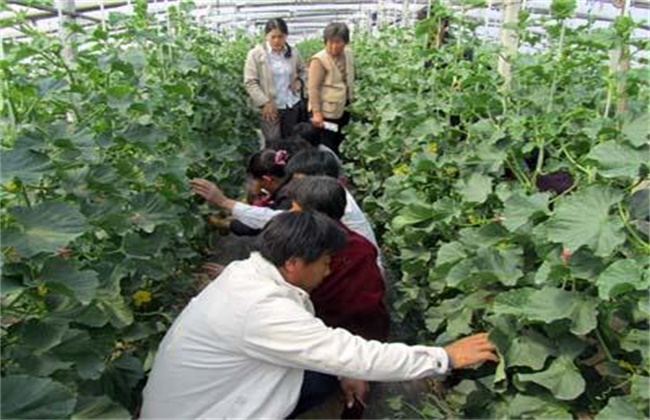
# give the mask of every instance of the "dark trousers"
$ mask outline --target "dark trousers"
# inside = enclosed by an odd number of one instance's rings
[[[335,132],[327,130],[323,130],[322,137],[322,143],[333,151],[340,157],[339,145],[344,141],[345,137],[342,132],[343,127],[344,127],[349,123],[350,119],[350,115],[348,111],[345,111],[343,115],[338,119],[331,119],[325,118],[325,121],[334,123],[338,125],[338,132]]]
[[[289,138],[291,136],[294,126],[299,122],[302,104],[300,102],[290,108],[279,110],[279,118],[274,122],[267,121],[260,117],[261,123],[261,128],[265,139],[266,147],[268,147],[269,143]]]
[[[286,418],[292,419],[318,405],[324,402],[333,392],[337,391],[339,387],[339,380],[334,376],[312,371],[305,371],[302,385],[298,402],[292,413]]]

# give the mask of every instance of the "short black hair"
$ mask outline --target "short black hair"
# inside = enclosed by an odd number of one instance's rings
[[[267,34],[274,30],[279,30],[282,34],[287,35],[288,35],[288,27],[284,19],[280,18],[273,18],[268,21],[265,25],[265,34]]]
[[[287,151],[282,152],[282,150],[266,149],[254,153],[249,159],[246,173],[254,178],[261,178],[264,176],[273,176],[279,178],[285,178],[285,170],[289,157],[290,157]]]
[[[283,212],[276,216],[268,222],[256,241],[253,248],[261,253],[263,258],[269,261],[277,267],[283,266],[285,262],[292,258],[298,258],[309,264],[314,262],[326,254],[333,254],[342,248],[346,242],[346,233],[332,220],[323,214],[312,212],[301,211],[297,212]]]
[[[325,27],[323,34],[323,39],[325,43],[329,40],[336,38],[341,38],[347,45],[350,41],[350,32],[348,27],[345,23],[337,22],[332,22]]]
[[[292,180],[287,186],[287,197],[299,204],[303,211],[316,211],[324,214],[337,221],[343,217],[347,202],[345,189],[336,179],[325,176],[308,176]]]
[[[309,122],[303,122],[297,124],[293,127],[292,134],[292,139],[300,139],[304,140],[308,142],[315,147],[319,146],[322,142],[322,131],[314,126]]]
[[[296,174],[301,174],[309,176],[313,176],[320,175],[329,176],[333,178],[338,178],[340,174],[339,162],[333,153],[313,148],[315,149],[304,150],[298,153],[289,161],[285,170],[287,176],[292,177]]]

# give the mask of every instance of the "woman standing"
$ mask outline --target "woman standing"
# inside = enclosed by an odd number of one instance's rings
[[[305,71],[303,63],[297,50],[292,48],[287,42],[288,29],[285,21],[279,17],[268,21],[265,26],[265,43],[255,47],[248,52],[244,70],[244,80],[245,86],[255,108],[260,111],[262,132],[267,143],[289,137],[294,125],[299,122],[301,97],[300,90]]]
[[[345,108],[353,98],[354,70],[354,62],[352,52],[345,48],[350,39],[349,28],[343,23],[331,23],[326,26],[323,36],[325,48],[311,58],[309,66],[309,109],[312,114],[312,124],[319,128],[324,128],[322,142],[339,155],[339,146],[344,138],[341,130],[349,121],[349,114]]]

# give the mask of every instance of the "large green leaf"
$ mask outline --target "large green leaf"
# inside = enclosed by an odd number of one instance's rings
[[[4,150],[0,152],[0,182],[5,183],[6,181],[15,177],[19,179],[24,183],[37,183],[44,174],[50,173],[53,167],[50,160],[47,155],[38,151],[31,150],[30,148],[17,146],[17,147],[8,151]]]
[[[648,154],[647,150],[636,150],[624,144],[612,141],[597,144],[586,157],[596,162],[600,173],[603,177],[610,178],[622,177],[631,178],[638,177],[641,164],[647,163]]]
[[[106,354],[111,348],[112,342],[106,342],[91,338],[87,331],[70,329],[66,333],[61,344],[52,349],[52,353],[61,359],[61,360],[74,363],[78,375],[83,379],[98,379],[105,368],[105,363],[104,358]]]
[[[152,192],[147,192],[136,195],[131,201],[132,206],[130,218],[131,222],[147,233],[152,233],[157,226],[162,224],[175,223],[179,223],[179,209],[175,206],[168,202],[158,193]]]
[[[478,172],[473,172],[466,181],[459,181],[457,187],[464,200],[471,203],[477,203],[479,204],[484,202],[492,191],[492,178],[486,175],[484,175]]]
[[[533,382],[551,391],[555,397],[561,400],[574,400],[584,392],[586,383],[579,371],[571,359],[567,355],[562,355],[551,363],[548,369],[541,372],[526,374],[521,373],[516,375],[519,380],[523,382]]]
[[[58,257],[47,259],[42,269],[41,277],[46,284],[56,283],[64,286],[73,293],[82,304],[87,305],[95,296],[98,285],[97,273],[92,270],[80,270],[69,261]]]
[[[21,254],[26,257],[30,257],[41,252],[52,253],[67,245],[73,240],[83,234],[87,227],[86,220],[77,208],[67,203],[55,201],[47,201],[31,207],[16,207],[9,210],[20,226],[20,230],[15,228],[3,232],[3,246],[12,246]]]
[[[643,270],[634,260],[628,259],[616,261],[604,270],[600,275],[596,283],[598,287],[599,296],[601,299],[608,300],[631,290],[643,290],[649,287],[647,276],[644,276]]]
[[[40,355],[55,346],[62,342],[62,338],[68,329],[68,325],[66,322],[33,319],[26,322],[21,326],[22,330],[22,338],[23,344],[31,349],[36,355]]]
[[[513,232],[528,222],[531,217],[537,213],[548,213],[548,203],[549,195],[546,193],[539,193],[527,196],[516,193],[508,198],[504,204],[503,220],[502,224],[511,232]]]
[[[55,382],[48,378],[40,378],[23,375],[1,377],[2,392],[0,396],[0,408],[3,419],[35,419],[39,418],[46,419],[68,418],[74,408],[76,399],[74,394],[71,390],[59,383]]]
[[[492,311],[498,315],[512,315],[532,321],[539,321],[547,323],[563,319],[571,320],[570,331],[577,335],[587,334],[597,326],[597,311],[598,301],[578,292],[570,292],[551,287],[547,287],[539,290],[528,288],[522,288],[499,294],[495,299]]]
[[[508,405],[508,415],[512,418],[554,419],[552,420],[565,419],[569,420],[573,418],[568,409],[559,402],[545,399],[535,396],[520,394],[516,394]]]
[[[440,246],[437,253],[436,264],[438,266],[446,263],[455,262],[461,259],[466,257],[467,255],[462,244],[458,242],[452,242],[450,243],[446,243]]]
[[[506,356],[508,367],[518,366],[527,367],[537,371],[543,368],[548,357],[557,354],[550,341],[538,333],[532,332],[531,333],[518,335],[512,341]]]
[[[132,417],[130,413],[123,407],[106,396],[99,397],[80,397],[77,404],[75,411],[71,418],[72,420],[91,419],[131,419]]]
[[[562,244],[572,252],[583,246],[588,246],[598,256],[607,256],[625,241],[625,235],[623,231],[623,224],[619,217],[609,215],[610,208],[619,202],[623,197],[622,193],[611,188],[593,185],[560,202],[548,223],[548,236],[551,241]]]
[[[650,125],[650,119],[647,112],[643,112],[635,118],[628,118],[623,122],[622,132],[631,144],[637,147],[649,143]]]
[[[595,420],[635,420],[645,418],[644,414],[638,410],[630,400],[629,397],[611,397],[604,409],[599,412],[595,418]]]

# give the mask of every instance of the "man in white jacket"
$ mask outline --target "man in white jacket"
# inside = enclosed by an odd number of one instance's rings
[[[289,212],[276,216],[259,236],[257,250],[246,260],[234,262],[186,307],[167,333],[160,346],[144,394],[142,418],[284,418],[291,414],[301,398],[301,388],[306,371],[315,371],[337,376],[374,381],[395,381],[445,375],[452,368],[459,368],[497,358],[486,334],[479,334],[462,339],[443,348],[367,341],[344,330],[328,328],[314,316],[309,294],[328,274],[330,255],[345,243],[345,233],[324,215],[305,212]]]

